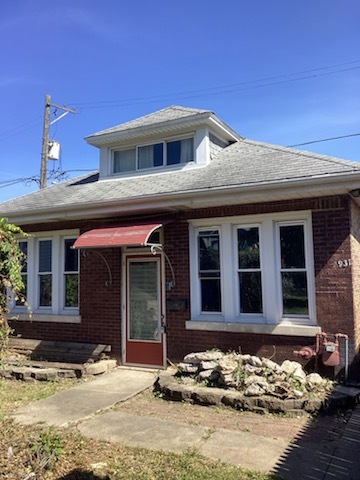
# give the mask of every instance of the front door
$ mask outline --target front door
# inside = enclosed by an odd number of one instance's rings
[[[164,342],[162,279],[161,255],[128,255],[126,257],[126,300],[125,304],[126,320],[125,363],[161,367],[165,367]]]

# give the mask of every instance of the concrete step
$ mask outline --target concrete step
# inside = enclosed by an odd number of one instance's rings
[[[40,381],[48,381],[56,379],[69,378],[80,378],[84,376],[91,376],[98,375],[109,372],[117,366],[116,360],[99,360],[101,361],[85,364],[69,364],[62,362],[31,361],[27,360],[22,362],[11,359],[7,362],[3,362],[0,368],[0,377],[10,379],[29,381],[39,380]]]

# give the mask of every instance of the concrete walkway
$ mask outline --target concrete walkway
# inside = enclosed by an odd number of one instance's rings
[[[110,409],[119,402],[123,402],[148,388],[153,384],[157,377],[156,372],[119,368],[94,380],[86,382],[42,400],[30,404],[22,407],[16,410],[13,415],[18,422],[26,425],[40,422],[59,427],[64,427],[92,417],[93,415]]]
[[[152,385],[157,377],[154,372],[120,368],[95,380],[82,384],[48,398],[18,409],[13,415],[18,422],[25,424],[34,424],[40,422],[60,427],[65,426],[74,426],[84,435],[92,438],[122,443],[128,445],[168,451],[180,452],[190,447],[195,448],[202,454],[213,459],[218,459],[245,468],[278,473],[288,480],[343,480],[360,480],[360,405],[356,408],[347,423],[336,417],[320,417],[309,425],[292,444],[281,438],[271,438],[247,432],[219,429],[215,431],[206,427],[194,426],[158,418],[131,414],[110,409],[117,403],[123,402]]]

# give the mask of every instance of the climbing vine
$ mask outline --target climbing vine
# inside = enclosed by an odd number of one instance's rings
[[[7,321],[6,314],[9,313],[8,303],[9,297],[9,291],[12,291],[15,298],[25,301],[22,297],[22,293],[24,286],[21,274],[24,259],[24,255],[21,251],[18,242],[17,235],[27,235],[18,227],[8,222],[7,218],[0,218],[0,354],[7,345],[11,329]]]

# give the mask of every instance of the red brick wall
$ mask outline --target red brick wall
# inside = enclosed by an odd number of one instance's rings
[[[360,207],[352,200],[351,207],[351,217],[352,221],[351,236],[351,243],[352,263],[351,267],[352,273],[353,290],[354,312],[354,348],[359,356],[360,336]]]
[[[302,346],[315,343],[313,338],[218,332],[192,331],[185,330],[185,322],[190,319],[190,289],[189,280],[188,219],[304,210],[312,210],[315,266],[316,303],[318,323],[325,332],[332,333],[342,332],[348,334],[353,340],[354,326],[354,311],[351,268],[340,267],[338,262],[349,259],[355,254],[355,246],[351,251],[350,222],[350,198],[337,196],[326,198],[305,199],[259,204],[232,206],[181,212],[174,216],[174,221],[164,226],[164,240],[165,250],[175,271],[176,279],[176,287],[167,293],[167,298],[186,300],[186,310],[167,312],[167,331],[168,357],[174,362],[190,351],[217,347],[225,350],[241,348],[242,352],[270,356],[279,361],[285,358],[294,358],[292,352]],[[17,333],[22,333],[24,337],[70,341],[71,340],[111,344],[113,353],[119,358],[121,341],[121,249],[101,249],[110,266],[113,279],[112,286],[106,287],[105,282],[109,278],[105,262],[93,252],[81,260],[80,303],[81,325],[74,325],[58,323],[22,322],[13,322]],[[119,223],[120,219],[112,218],[104,220],[47,224],[25,227],[25,231],[51,230],[69,228],[80,228],[81,233],[95,227]],[[170,281],[172,277],[170,268],[166,264],[166,282]],[[360,227],[353,232],[353,237],[360,234]],[[359,293],[360,284],[355,287]],[[359,215],[358,211],[352,216]]]
[[[190,319],[190,297],[188,248],[188,226],[186,220],[190,218],[202,218],[302,210],[312,210],[314,246],[317,320],[323,331],[329,333],[344,333],[353,338],[353,298],[351,282],[351,268],[339,266],[338,262],[351,258],[350,239],[350,220],[349,199],[345,197],[332,197],[328,198],[278,202],[270,204],[223,207],[181,213],[182,224],[171,224],[166,227],[165,247],[176,273],[176,288],[167,295],[171,298],[186,298],[188,307],[186,311],[167,311],[168,333],[168,356],[173,360],[177,360],[190,351],[199,350],[216,347],[226,350],[233,349],[253,354],[268,356],[274,355],[275,360],[280,361],[286,358],[294,358],[293,351],[304,345],[315,345],[315,338],[280,336],[269,335],[185,330],[185,321]]]
[[[89,343],[100,343],[112,346],[112,354],[120,359],[121,354],[121,294],[121,253],[120,249],[111,248],[98,250],[104,257],[110,266],[112,279],[112,284],[107,287],[104,283],[109,281],[109,274],[105,261],[95,252],[89,251],[88,255],[80,254],[80,306],[81,324],[76,324],[35,321],[31,322],[19,321],[10,322],[16,334],[21,335],[25,338],[66,341],[75,341]],[[69,222],[24,226],[23,230],[29,232],[58,230],[74,228],[80,228],[80,234],[93,228],[111,224],[111,221],[97,220],[89,222]]]

